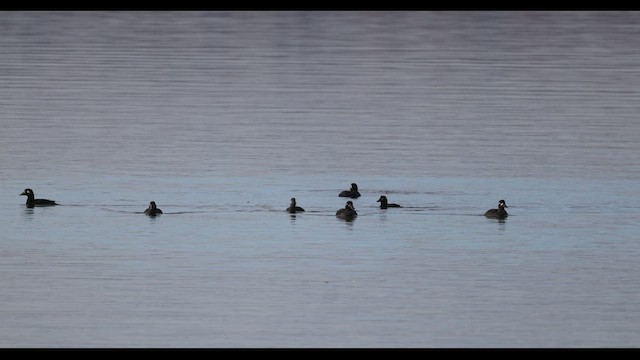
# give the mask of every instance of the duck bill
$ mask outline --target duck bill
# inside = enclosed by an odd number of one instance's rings
[[[25,195],[29,195],[25,192],[27,191],[23,191],[20,195],[19,193],[19,196]]]

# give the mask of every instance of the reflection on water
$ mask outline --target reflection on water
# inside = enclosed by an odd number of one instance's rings
[[[32,208],[26,207],[23,212],[24,216],[25,214],[25,219],[30,220],[32,220],[32,217],[34,213],[34,208]]]

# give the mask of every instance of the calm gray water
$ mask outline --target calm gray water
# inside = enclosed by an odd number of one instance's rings
[[[640,12],[503,12],[0,12],[0,347],[637,347],[640,343],[640,184]],[[363,196],[353,202],[360,215],[353,223],[340,220],[333,215],[346,201],[336,195],[356,181]],[[63,206],[27,209],[20,194],[28,186],[39,197],[56,200]],[[506,200],[510,217],[502,222],[481,216],[501,199]],[[152,199],[166,213],[154,219],[141,214]],[[382,194],[405,208],[379,210],[376,201]],[[293,196],[307,212],[292,217],[284,211]]]

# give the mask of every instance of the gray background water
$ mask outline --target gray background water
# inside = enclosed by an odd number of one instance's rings
[[[0,347],[636,347],[640,342],[640,261],[638,183],[640,172],[640,12],[362,12],[0,12]],[[354,201],[360,216],[350,223],[333,216],[346,200],[336,195],[356,181],[364,196]],[[19,193],[30,186],[38,197],[54,199],[63,207],[26,209]],[[481,215],[505,198],[511,215],[506,221],[488,220]],[[284,212],[292,196],[308,211],[293,218]],[[406,207],[384,211],[375,207],[381,194]],[[140,214],[153,199],[166,214],[154,219]]]

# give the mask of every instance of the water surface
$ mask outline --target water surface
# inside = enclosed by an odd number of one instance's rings
[[[638,206],[640,143],[638,84],[640,80],[639,13],[625,12],[0,12],[0,165],[0,347],[636,347],[640,340]],[[333,216],[346,201],[336,195],[356,181],[363,196],[353,202],[360,216],[351,223]],[[27,209],[20,194],[27,187],[62,206]],[[504,221],[485,219],[482,214],[505,198],[510,216]],[[165,214],[151,219],[141,213],[153,199]],[[404,208],[379,210],[376,201],[383,194]],[[284,212],[292,196],[307,212],[293,216]]]

